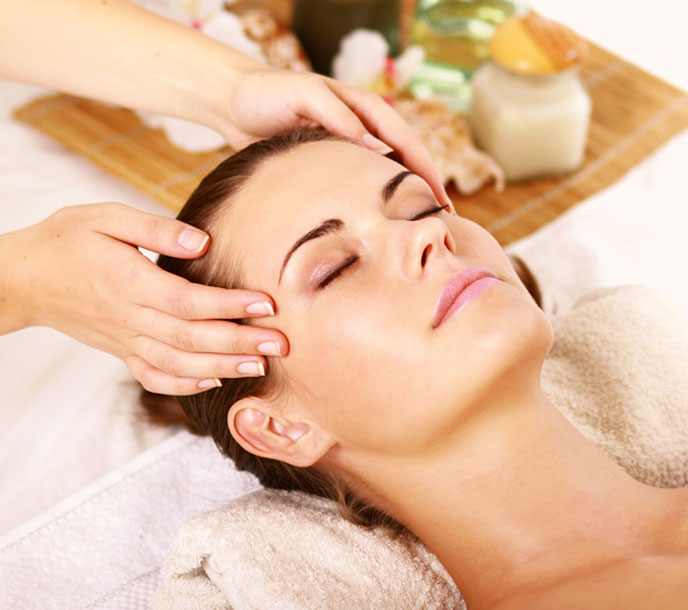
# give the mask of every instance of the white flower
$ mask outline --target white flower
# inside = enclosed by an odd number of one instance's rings
[[[414,74],[423,62],[425,58],[425,50],[419,46],[409,46],[404,52],[395,59],[395,89],[400,90],[407,86],[412,79]]]
[[[380,32],[367,29],[356,29],[346,36],[340,41],[340,50],[333,60],[332,71],[335,79],[341,82],[364,88],[370,88],[379,78],[383,73],[389,48],[388,44]]]
[[[340,43],[340,49],[333,62],[333,74],[335,79],[345,83],[375,91],[383,95],[392,95],[405,88],[426,56],[422,47],[414,46],[409,47],[393,61],[388,57],[389,47],[381,33],[374,30],[356,29],[342,39]]]

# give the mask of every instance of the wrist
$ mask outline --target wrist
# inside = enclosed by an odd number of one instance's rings
[[[0,335],[16,331],[34,325],[32,313],[33,307],[29,298],[31,292],[28,288],[26,262],[29,258],[27,244],[27,229],[0,235]]]
[[[241,132],[240,118],[232,115],[233,100],[236,95],[242,79],[245,75],[254,72],[275,70],[272,67],[246,56],[223,44],[213,40],[213,47],[206,55],[207,60],[201,63],[206,68],[201,71],[195,70],[196,82],[193,86],[195,101],[189,107],[200,106],[201,112],[192,119],[205,125],[221,133],[232,147],[236,147],[241,144],[245,144],[237,134]]]

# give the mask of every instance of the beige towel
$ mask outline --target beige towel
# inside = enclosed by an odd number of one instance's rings
[[[649,484],[662,487],[682,487],[688,484],[688,323],[650,289],[635,286],[600,290],[586,296],[572,312],[554,320],[555,343],[543,369],[543,389],[553,402],[586,437],[613,458],[634,477]]]
[[[235,610],[398,609],[437,609],[466,607],[457,589],[436,557],[409,533],[394,540],[383,530],[366,531],[340,518],[333,502],[298,493],[261,490],[191,521],[180,531],[163,569],[163,583],[156,596],[156,609],[229,608]],[[650,291],[639,286],[601,290],[585,298],[576,308],[554,320],[555,344],[543,370],[543,388],[583,434],[620,463],[634,477],[657,486],[684,486],[688,477],[688,324]]]

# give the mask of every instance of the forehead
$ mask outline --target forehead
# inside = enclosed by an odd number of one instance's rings
[[[348,196],[353,190],[361,192],[365,189],[379,189],[386,176],[403,168],[399,164],[365,148],[344,141],[321,141],[299,145],[285,153],[269,159],[259,167],[237,198],[237,211],[244,207],[241,202],[248,202],[251,207],[257,196],[267,198],[274,204],[279,206],[281,202],[290,202],[290,208],[296,207],[299,201],[306,197],[312,198],[318,197],[330,200]]]
[[[263,163],[240,191],[234,196],[216,231],[215,240],[221,240],[227,256],[237,261],[251,287],[257,289],[270,289],[270,279],[276,280],[284,256],[292,244],[307,231],[327,218],[352,216],[378,201],[381,188],[388,179],[403,169],[401,165],[367,149],[342,141],[323,141],[304,144]]]

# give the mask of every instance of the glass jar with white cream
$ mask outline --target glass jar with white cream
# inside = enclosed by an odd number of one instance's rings
[[[576,170],[583,161],[591,110],[590,98],[579,78],[576,66],[585,52],[585,42],[567,27],[532,13],[524,16],[511,18],[499,26],[490,43],[492,59],[477,70],[472,79],[473,95],[469,121],[478,144],[500,164],[508,181],[517,181],[541,176],[562,175]]]

